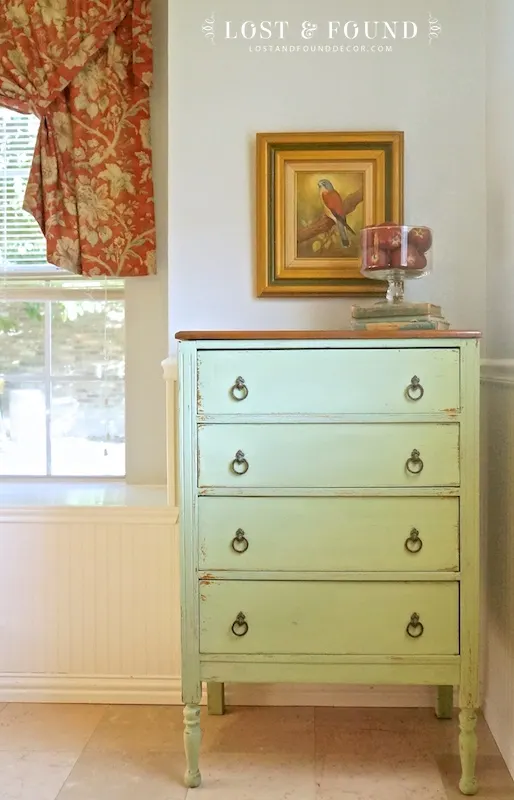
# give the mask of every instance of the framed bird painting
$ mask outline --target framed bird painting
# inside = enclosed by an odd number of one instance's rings
[[[360,272],[360,232],[363,227],[387,221],[403,224],[403,168],[404,138],[401,132],[350,132],[344,133],[257,133],[257,296],[317,296],[385,294],[386,284],[365,279]]]

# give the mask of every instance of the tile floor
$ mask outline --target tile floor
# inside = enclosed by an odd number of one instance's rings
[[[429,709],[244,708],[231,711],[223,717],[209,717],[203,712],[204,737],[201,763],[204,781],[201,789],[187,791],[182,785],[184,762],[182,747],[182,713],[179,707],[47,705],[11,704],[0,708],[0,800],[187,800],[262,800],[455,800],[462,797],[457,788],[459,769],[456,721],[437,721]],[[514,800],[514,784],[483,720],[479,721],[480,742],[478,764],[482,800]]]

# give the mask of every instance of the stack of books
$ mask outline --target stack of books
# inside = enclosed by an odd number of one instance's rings
[[[352,306],[352,315],[351,326],[353,330],[373,330],[377,331],[390,330],[450,330],[450,323],[443,317],[441,307],[428,303],[415,304],[411,303],[397,303],[389,307],[385,304],[366,307]]]

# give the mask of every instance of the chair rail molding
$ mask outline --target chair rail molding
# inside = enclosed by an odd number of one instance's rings
[[[514,359],[483,359],[481,363],[481,379],[483,383],[514,385]]]

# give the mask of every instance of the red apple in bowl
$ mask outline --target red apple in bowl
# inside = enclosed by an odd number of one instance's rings
[[[384,269],[390,267],[390,253],[384,249],[378,248],[368,248],[363,257],[363,266],[367,269],[373,270],[374,269]]]
[[[402,239],[402,233],[401,226],[394,224],[389,224],[385,223],[376,227],[375,231],[375,235],[378,246],[389,251],[393,251],[401,247]]]
[[[378,232],[375,226],[361,229],[361,248],[363,253],[369,250],[377,250],[379,247],[379,241]]]
[[[409,244],[406,250],[403,248],[399,250],[395,250],[391,255],[391,267],[398,268],[411,269],[421,271],[425,269],[427,265],[427,260],[424,254],[419,252],[415,246],[411,244]]]
[[[409,244],[411,244],[422,254],[426,253],[432,246],[432,234],[429,228],[419,226],[421,227],[415,227],[410,230],[408,238]]]
[[[395,223],[382,223],[375,226],[370,226],[362,229],[361,234],[361,245],[363,251],[371,248],[375,249],[380,248],[391,251],[401,246],[402,238],[401,226]]]

